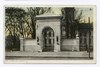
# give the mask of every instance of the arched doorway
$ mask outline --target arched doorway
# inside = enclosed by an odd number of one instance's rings
[[[45,28],[44,28],[42,32],[43,36],[43,51],[54,51],[54,32],[52,28],[48,27],[47,27]]]

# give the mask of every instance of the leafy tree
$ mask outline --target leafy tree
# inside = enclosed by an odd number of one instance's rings
[[[82,10],[78,15],[78,11],[73,7],[65,7],[67,8],[62,8],[61,12],[62,11],[63,18],[62,21],[65,25],[64,28],[65,26],[66,36],[68,38],[75,38],[76,36],[76,34],[78,30],[79,22],[81,21],[82,15]]]
[[[6,35],[6,39],[5,43],[6,41],[6,45],[9,49],[9,45],[8,47],[9,44],[12,50],[14,47],[19,47],[15,45],[18,45],[17,42],[16,38],[19,39],[19,37],[28,38],[35,38],[36,34],[35,26],[36,22],[35,24],[36,20],[35,22],[36,18],[35,20],[36,15],[39,15],[47,12],[51,9],[50,8],[40,7],[36,7],[32,8],[34,7],[27,8],[28,11],[26,11],[26,10],[22,8],[12,7],[6,7],[5,10],[5,32],[7,36]]]
[[[75,20],[76,26],[76,30],[79,31],[80,23],[81,22],[82,22],[83,15],[82,17],[82,15],[83,11],[81,9],[80,13],[79,10],[75,10],[75,14],[74,12],[75,16]],[[79,12],[79,14],[77,13]]]
[[[20,35],[21,33],[22,37],[24,33],[23,32],[23,28],[24,18],[26,13],[24,12],[26,11],[20,8],[16,8],[10,7],[8,8],[6,8],[5,11],[5,19],[6,23],[5,21],[6,30],[5,28],[6,33],[8,33],[10,35],[17,36],[15,35]]]
[[[9,44],[11,48],[12,51],[13,49],[18,47],[18,44],[21,42],[18,41],[17,43],[17,39],[19,39],[19,35],[20,36],[24,37],[24,31],[23,33],[24,28],[23,24],[25,23],[24,20],[24,18],[26,14],[25,10],[24,10],[20,8],[7,7],[6,9],[5,7],[5,28],[6,26],[5,30],[5,34],[6,32],[8,36],[6,36],[6,40],[5,43],[6,41],[6,46]]]
[[[32,33],[32,38],[35,39],[36,37],[36,31],[35,27],[36,23],[35,24],[36,20],[37,19],[35,19],[37,15],[40,15],[48,12],[52,9],[50,7],[46,8],[48,7],[29,7],[31,8],[26,8],[28,9],[28,13],[31,19],[31,25],[32,31],[31,29]]]

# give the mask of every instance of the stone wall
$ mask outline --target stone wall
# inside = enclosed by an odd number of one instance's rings
[[[79,39],[77,38],[75,39],[62,39],[62,43],[61,48],[62,51],[79,51]]]
[[[36,39],[22,39],[21,37],[20,44],[20,51],[24,51],[33,52],[41,52],[42,51],[42,47],[39,45],[37,45]],[[61,44],[55,46],[55,50],[58,50],[58,48],[61,48],[61,51],[79,51],[79,39],[75,38],[77,39],[62,39],[62,44]],[[60,46],[59,47],[59,45],[60,45]]]
[[[39,46],[37,45],[36,40],[37,39],[24,39],[22,40],[21,38],[20,45],[20,50],[23,51],[35,52],[39,52],[37,51],[41,50]]]

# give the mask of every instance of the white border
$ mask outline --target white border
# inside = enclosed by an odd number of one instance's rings
[[[0,0],[0,1],[0,67],[23,67],[21,66],[26,67],[100,67],[100,44],[99,46],[100,42],[100,0],[52,0],[54,2],[51,2],[51,0],[47,0],[49,1],[45,0],[37,0],[39,1],[35,0],[36,1],[32,0],[26,1],[21,0],[22,1],[24,2],[21,2],[19,3],[20,0],[18,0],[19,1],[13,0],[15,1],[11,0],[10,1]],[[97,20],[96,29],[96,33],[95,33],[97,38],[95,38],[96,40],[97,50],[96,48],[97,52],[96,51],[97,55],[96,57],[97,59],[97,63],[95,65],[91,64],[87,64],[89,65],[85,64],[66,64],[68,65],[64,64],[48,64],[50,65],[46,64],[41,64],[43,65],[39,64],[33,64],[35,65],[31,64],[26,64],[28,65],[22,64],[4,64],[3,62],[4,54],[3,56],[4,53],[3,48],[4,50],[3,45],[4,47],[3,39],[4,41],[3,37],[3,33],[4,35],[3,30],[3,21],[4,23],[3,18],[3,6],[6,5],[14,5],[17,4],[22,5],[20,4],[27,5],[32,5],[36,4],[41,5],[45,4],[50,5],[67,5],[65,4],[70,5],[83,5],[81,4],[85,5],[88,4],[89,5],[90,4],[98,6],[97,7]],[[61,1],[63,2],[58,2]]]
[[[91,60],[7,60],[3,59],[6,60],[3,62],[8,63],[92,63],[90,64],[95,63],[96,63],[96,49],[95,51],[96,46],[95,42],[92,43],[94,43],[93,46],[94,46],[93,49],[94,49],[93,54],[93,58],[95,59]],[[93,16],[94,18],[93,20],[94,24],[93,22],[94,29],[93,27],[94,30],[93,30],[94,36],[95,36],[95,34],[94,32],[97,31],[95,29],[96,21],[96,6],[94,5],[55,5],[57,6],[53,5],[5,5],[4,7],[4,11],[5,9],[5,7],[48,7],[46,6],[51,7],[81,7],[79,8],[85,7],[89,7],[93,8]],[[4,17],[5,15],[5,11],[4,12]],[[95,40],[95,37],[94,37],[94,41]],[[4,20],[5,22],[5,19]],[[4,47],[5,47],[5,46],[4,45]],[[5,55],[5,54],[4,53],[4,55]]]

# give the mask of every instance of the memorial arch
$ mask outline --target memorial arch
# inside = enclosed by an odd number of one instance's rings
[[[50,51],[55,52],[59,52],[61,48],[60,45],[61,47],[61,16],[56,15],[58,16],[55,15],[44,15],[46,16],[43,15],[41,16],[37,16],[36,19],[37,19],[36,24],[36,33],[37,41],[37,45],[39,45],[41,49],[41,51],[45,52],[45,51],[49,52]]]

